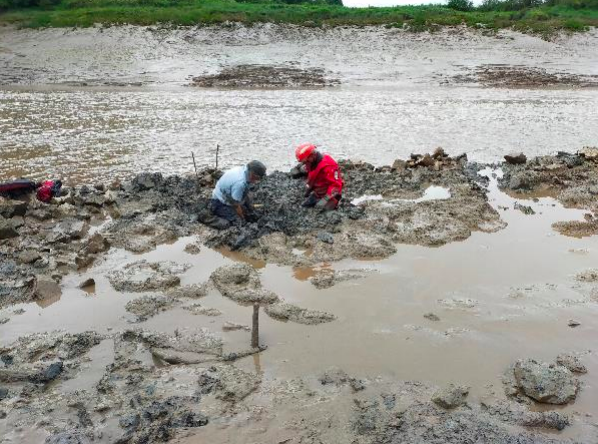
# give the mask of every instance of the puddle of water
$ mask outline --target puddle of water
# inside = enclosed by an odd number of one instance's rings
[[[389,199],[384,203],[391,205],[398,202],[408,202],[417,203],[435,200],[445,200],[450,198],[451,196],[450,190],[444,187],[436,186],[431,186],[426,189],[421,197],[413,199]],[[367,195],[356,198],[350,202],[354,205],[359,205],[366,202],[384,200],[383,195]]]

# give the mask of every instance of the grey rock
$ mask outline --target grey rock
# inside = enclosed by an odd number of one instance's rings
[[[1,387],[0,388],[0,400],[2,400],[8,398],[9,394],[9,393],[8,389]]]
[[[14,226],[12,221],[2,218],[0,218],[0,240],[9,239],[20,236],[19,235]]]
[[[322,231],[317,234],[317,239],[322,242],[329,244],[333,244],[334,242],[334,238],[332,234],[328,232],[324,232]]]
[[[575,320],[569,320],[568,322],[568,326],[572,328],[573,328],[577,327],[581,325],[581,323]]]
[[[558,365],[539,362],[532,359],[518,360],[514,367],[513,371],[516,383],[521,392],[527,396],[539,402],[554,404],[565,404],[575,399],[579,386],[578,381],[567,368]]]
[[[39,252],[34,250],[25,250],[18,254],[17,259],[18,262],[24,264],[31,264],[35,262],[40,259],[41,259],[41,256]]]
[[[436,315],[433,313],[426,313],[428,314],[424,314],[423,317],[429,320],[434,321],[440,321],[440,318]]]
[[[512,164],[522,164],[526,163],[527,159],[527,157],[522,153],[510,153],[506,155],[505,154],[504,158],[507,163]]]
[[[289,321],[301,324],[312,325],[330,322],[337,318],[332,314],[320,311],[306,309],[281,301],[280,302],[266,306],[265,311],[272,318],[283,321]]]
[[[582,364],[577,356],[570,354],[564,354],[557,356],[556,362],[560,365],[566,367],[570,371],[574,373],[587,373],[587,368]]]
[[[463,405],[467,396],[469,392],[469,387],[463,386],[456,386],[452,384],[447,387],[440,389],[433,394],[432,400],[433,402],[443,408],[450,409]]]

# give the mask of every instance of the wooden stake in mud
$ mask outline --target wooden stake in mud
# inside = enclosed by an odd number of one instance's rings
[[[219,160],[219,144],[217,144],[216,147],[216,154],[215,165],[215,169],[218,170]]]
[[[198,178],[198,176],[196,162],[195,157],[193,152],[191,152],[192,157],[193,161],[194,169],[197,180]]]
[[[259,348],[259,308],[260,308],[259,304],[254,304],[253,307],[252,328],[251,339],[251,348]]]

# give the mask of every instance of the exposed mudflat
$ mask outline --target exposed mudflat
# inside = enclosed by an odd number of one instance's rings
[[[346,163],[347,199],[335,216],[279,209],[275,219],[265,212],[258,217],[269,231],[252,230],[238,251],[209,248],[217,240],[238,239],[237,231],[216,232],[197,220],[216,172],[204,170],[200,179],[145,174],[110,188],[77,187],[51,205],[2,201],[3,234],[18,234],[3,240],[2,301],[0,332],[0,427],[3,443],[54,443],[247,442],[463,443],[485,436],[488,443],[596,443],[598,361],[594,350],[598,304],[595,292],[598,245],[595,237],[576,238],[558,234],[551,225],[562,220],[584,221],[593,201],[589,195],[571,210],[550,197],[534,197],[544,177],[512,197],[497,188],[550,165],[566,164],[557,182],[561,195],[586,185],[598,168],[588,151],[583,154],[532,159],[520,166],[489,167],[437,154],[434,164],[422,165],[423,157],[377,170],[366,164]],[[286,187],[293,205],[293,189],[301,185],[283,173],[274,173],[254,191],[256,202],[275,205],[274,189]],[[260,348],[250,348],[251,304],[260,303]],[[368,247],[377,253],[355,261]]]
[[[308,69],[308,70],[296,68],[253,65],[240,65],[226,69],[217,74],[197,77],[193,77],[191,85],[206,88],[239,88],[243,89],[260,88],[320,88],[339,84],[338,80],[327,78],[323,70],[319,69]]]
[[[414,152],[428,152],[441,145],[451,155],[467,152],[471,160],[496,161],[507,151],[524,149],[528,155],[541,155],[595,145],[598,138],[598,90],[574,87],[598,76],[598,34],[595,30],[549,41],[508,31],[493,35],[460,27],[419,34],[377,27],[324,29],[269,25],[186,28],[126,27],[75,29],[17,30],[8,26],[0,29],[0,177],[25,176],[35,177],[60,176],[74,184],[129,178],[141,171],[184,174],[192,171],[191,151],[199,163],[214,165],[216,144],[220,144],[220,165],[227,167],[259,157],[272,168],[285,169],[292,165],[292,147],[309,140],[321,144],[337,158],[361,159],[376,165],[389,164]],[[211,88],[189,88],[193,78],[202,78]],[[337,80],[341,85],[326,89],[312,86]],[[459,75],[474,81],[463,84],[449,80]],[[276,77],[282,72],[295,74]]]
[[[478,68],[472,72],[467,74],[453,76],[452,81],[456,83],[469,83],[480,84],[487,87],[514,88],[545,88],[549,87],[576,88],[598,88],[598,75],[581,75],[559,72],[551,72],[543,68],[520,66],[498,65],[485,65]]]

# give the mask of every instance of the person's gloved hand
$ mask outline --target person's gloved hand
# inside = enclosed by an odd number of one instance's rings
[[[304,193],[304,197],[307,197],[311,195],[309,194],[311,194],[313,190],[312,189],[309,185],[306,185],[305,191]]]

